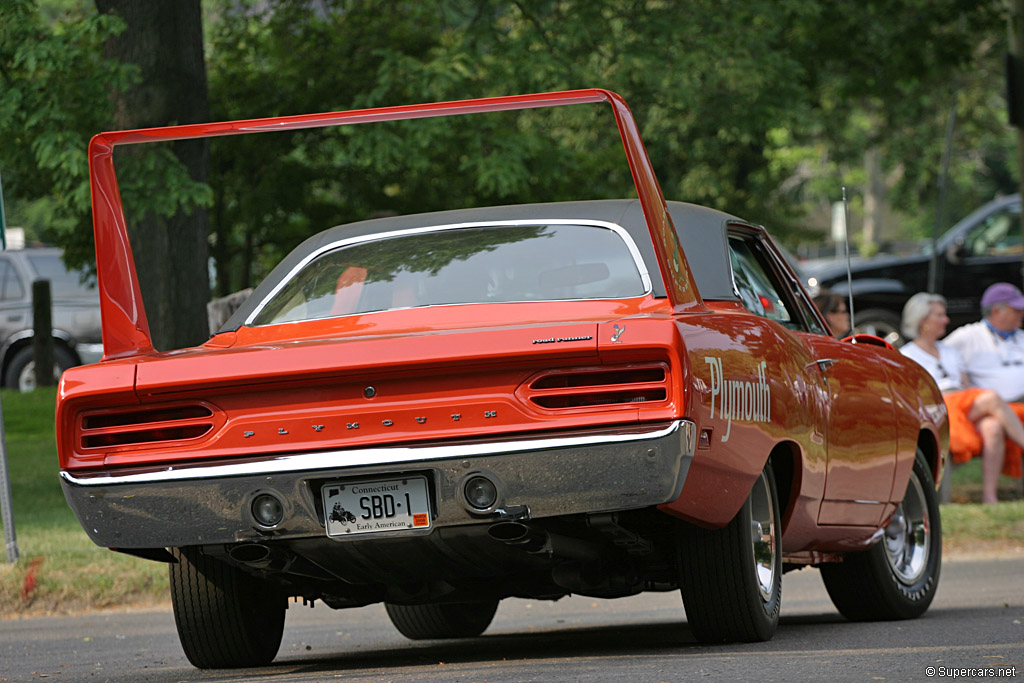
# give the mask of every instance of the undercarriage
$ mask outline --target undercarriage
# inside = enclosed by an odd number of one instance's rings
[[[502,520],[494,523],[440,528],[428,536],[339,541],[324,537],[202,546],[200,552],[275,585],[283,594],[309,601],[319,600],[333,608],[354,607],[383,601],[409,604],[507,598],[557,599],[571,593],[604,598],[621,597],[649,590],[677,589],[674,527],[681,523],[651,508],[618,513],[573,516],[529,521]]]

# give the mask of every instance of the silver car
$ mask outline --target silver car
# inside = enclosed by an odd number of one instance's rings
[[[81,272],[68,270],[63,263],[60,248],[31,248],[0,252],[0,376],[4,387],[29,391],[35,388],[35,378],[32,339],[33,335],[32,284],[34,280],[47,279],[51,284],[52,306],[52,332],[54,340],[55,377],[71,366],[98,361],[102,354],[99,300],[95,285],[83,283]]]

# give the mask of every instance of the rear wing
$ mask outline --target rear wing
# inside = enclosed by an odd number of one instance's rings
[[[379,122],[606,102],[611,106],[659,263],[660,270],[670,302],[680,312],[703,307],[692,281],[691,272],[680,247],[663,195],[628,105],[619,95],[602,88],[399,106],[337,112],[175,126],[100,133],[89,144],[89,161],[98,281],[103,329],[104,359],[125,357],[154,351],[129,239],[113,161],[114,147],[120,145]]]

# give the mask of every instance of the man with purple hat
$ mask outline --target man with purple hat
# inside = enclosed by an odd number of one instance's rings
[[[1014,284],[1002,282],[988,286],[981,298],[982,320],[956,329],[943,341],[958,350],[964,361],[969,381],[972,386],[995,390],[1006,401],[1020,401],[1024,395],[1024,331],[1020,328],[1024,320],[1024,295]]]

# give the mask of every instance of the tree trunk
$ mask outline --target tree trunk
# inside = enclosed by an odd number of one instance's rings
[[[881,151],[876,147],[871,147],[865,152],[864,159],[867,179],[864,194],[864,216],[861,249],[862,253],[869,256],[874,253],[880,236],[885,189],[881,166]]]
[[[171,2],[140,2],[136,0],[94,0],[99,12],[117,14],[128,24],[126,30],[106,43],[106,55],[139,66],[141,79],[132,89],[112,93],[115,125],[119,130],[209,121],[210,115],[203,47],[200,0],[175,0]],[[160,350],[201,344],[208,336],[206,304],[210,297],[208,265],[208,215],[203,208],[187,214],[181,211],[167,219],[148,211],[145,216],[127,216],[130,239],[154,344]],[[206,183],[209,175],[209,146],[207,140],[169,143],[194,180]]]
[[[253,272],[254,252],[255,248],[254,243],[254,239],[251,231],[247,231],[245,237],[245,244],[243,256],[242,273],[242,277],[241,288],[248,288],[253,286],[252,281]]]
[[[218,183],[214,198],[214,235],[211,254],[216,265],[216,283],[214,288],[218,297],[225,297],[233,291],[231,287],[231,265],[228,252],[229,228],[225,225],[224,212],[224,195],[222,183]]]

